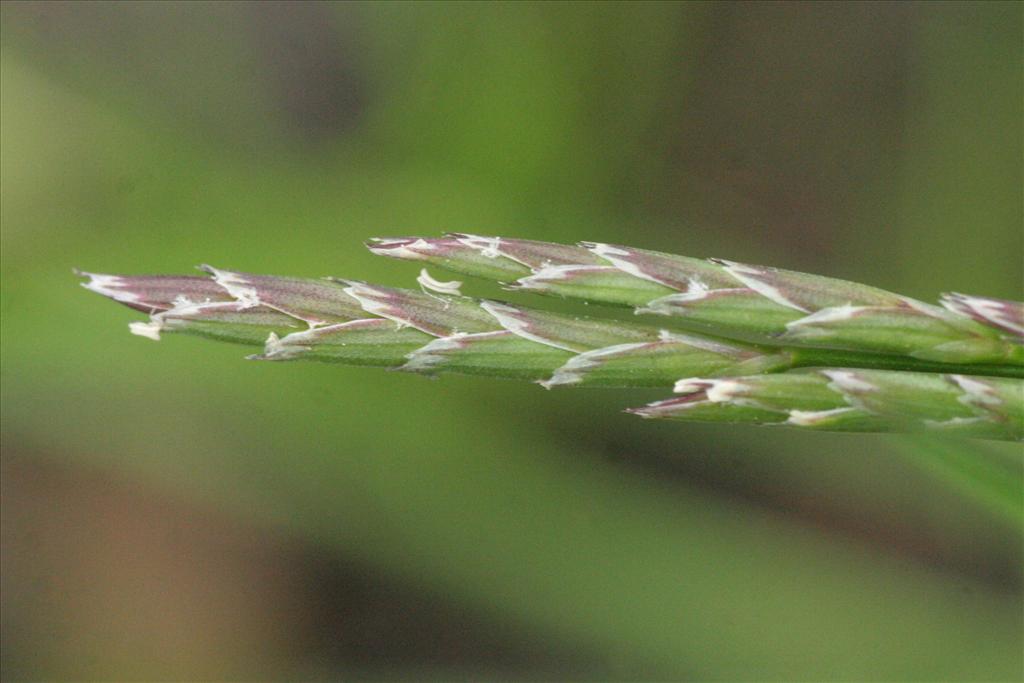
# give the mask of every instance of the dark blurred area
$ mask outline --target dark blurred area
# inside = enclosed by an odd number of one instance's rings
[[[242,363],[245,350],[180,338],[153,344],[124,333],[131,315],[76,288],[71,267],[107,272],[183,272],[202,261],[250,271],[408,283],[414,272],[364,253],[368,236],[461,230],[567,242],[590,239],[788,267],[862,281],[928,300],[945,290],[1024,298],[1023,9],[1019,3],[644,3],[173,3],[5,2],[2,6],[0,185],[2,189],[2,675],[5,680],[1016,680],[1024,677],[1021,531],[936,465],[952,448],[1021,481],[1021,450],[1011,445],[645,423],[618,412],[657,392],[544,392],[537,387],[469,378],[424,379],[355,368]]]

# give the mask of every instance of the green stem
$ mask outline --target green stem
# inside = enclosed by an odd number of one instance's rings
[[[826,349],[795,349],[791,348],[786,350],[790,356],[793,368],[804,367],[846,367],[871,369],[975,375],[1014,378],[1024,378],[1024,367],[1015,365],[975,364],[955,364],[923,360],[903,356],[863,353]]]

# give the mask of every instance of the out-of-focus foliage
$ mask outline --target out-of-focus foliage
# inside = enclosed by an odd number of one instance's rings
[[[2,212],[3,678],[425,677],[968,680],[1016,679],[1023,675],[1020,530],[942,464],[981,460],[987,477],[1020,485],[1018,447],[644,423],[615,411],[655,396],[645,392],[546,392],[533,385],[451,377],[435,381],[356,368],[240,362],[240,349],[175,338],[157,344],[127,335],[129,315],[78,289],[70,268],[115,272],[181,272],[202,261],[255,272],[345,276],[406,286],[415,272],[365,253],[359,243],[369,236],[462,230],[568,242],[591,239],[817,271],[928,299],[945,289],[1020,299],[1022,275],[1021,8],[1020,4],[321,3],[6,3],[2,11]]]

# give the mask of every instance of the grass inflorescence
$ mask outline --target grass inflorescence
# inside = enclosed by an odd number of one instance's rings
[[[790,426],[831,431],[936,431],[984,438],[1021,440],[1024,433],[1024,305],[1013,301],[949,293],[936,306],[855,282],[715,259],[705,260],[608,244],[567,245],[453,233],[445,237],[371,239],[371,252],[501,282],[505,288],[629,308],[642,317],[629,320],[588,318],[461,296],[459,282],[437,280],[423,268],[417,290],[390,288],[357,281],[256,275],[203,266],[206,276],[123,276],[86,273],[85,287],[150,315],[149,320],[131,323],[132,332],[158,340],[164,332],[180,332],[263,347],[249,358],[264,360],[311,360],[383,367],[424,374],[451,372],[531,380],[544,386],[673,387],[678,396],[628,411],[651,418]]]

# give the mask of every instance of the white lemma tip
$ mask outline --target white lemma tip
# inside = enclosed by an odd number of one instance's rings
[[[675,296],[677,301],[695,301],[707,298],[710,290],[703,282],[695,278],[689,278],[687,289],[679,295],[669,295]]]
[[[515,283],[518,288],[540,290],[549,289],[549,282],[559,280],[567,280],[574,272],[593,267],[574,265],[548,265],[534,271],[531,275],[520,278]]]
[[[607,256],[627,256],[631,253],[628,250],[605,243],[593,242],[580,242],[579,244],[593,253],[603,258]]]
[[[822,373],[830,380],[832,387],[841,391],[859,392],[874,391],[877,387],[858,376],[855,372],[846,370],[823,370]]]
[[[501,247],[501,237],[490,237],[461,233],[456,238],[458,242],[477,251],[484,257],[494,259],[502,256],[500,249]]]
[[[702,338],[679,332],[661,329],[658,334],[658,338],[660,342],[676,344],[683,344],[690,347],[718,354],[726,355],[734,357],[741,357],[745,354],[742,349],[722,343]]]
[[[530,321],[526,319],[522,311],[510,305],[493,301],[480,301],[481,308],[493,316],[504,329],[516,335],[538,343],[579,354],[583,350],[573,345],[543,336],[535,331]]]
[[[695,279],[690,279],[685,291],[656,298],[648,302],[645,306],[637,307],[634,313],[641,314],[674,315],[686,315],[690,304],[707,298],[711,291],[705,284]],[[746,291],[736,287],[735,291]],[[731,291],[729,290],[713,290],[717,291]]]
[[[482,301],[479,305],[485,311],[494,317],[501,326],[508,330],[518,334],[523,334],[527,327],[527,323],[519,318],[520,311],[514,307],[503,303],[491,301]],[[523,335],[529,337],[529,335]]]
[[[428,257],[421,252],[434,250],[436,246],[420,237],[414,240],[399,238],[372,238],[366,246],[373,254],[412,260],[424,260]]]
[[[709,380],[698,378],[685,378],[677,381],[674,385],[673,392],[681,394],[690,394],[699,392],[707,388]]]
[[[198,269],[211,275],[215,281],[221,284],[226,281],[230,281],[232,277],[237,275],[224,269],[220,269],[208,264],[199,264]]]
[[[446,295],[461,295],[460,288],[464,282],[455,280],[451,281],[440,281],[432,277],[425,267],[420,272],[416,279],[420,286],[427,290]]]
[[[76,275],[88,277],[88,281],[80,283],[82,287],[94,292],[121,302],[134,302],[138,301],[138,296],[134,293],[121,288],[125,281],[120,276],[80,271],[75,270]]]
[[[744,384],[735,380],[723,379],[688,378],[677,381],[674,387],[675,393],[690,394],[704,392],[706,400],[715,403],[726,403],[732,401],[742,394],[748,387]]]
[[[619,270],[633,277],[665,286],[669,286],[659,278],[647,272],[638,264],[628,258],[638,256],[636,251],[603,243],[588,242],[580,243],[597,256],[603,259]]]
[[[562,386],[581,383],[586,373],[602,365],[602,356],[613,355],[626,347],[642,346],[644,344],[627,344],[603,348],[581,353],[571,358],[563,365],[555,370],[551,377],[545,380],[539,380],[535,382],[546,389],[550,389],[556,386]]]
[[[536,381],[542,388],[549,390],[555,387],[578,384],[582,382],[586,373],[590,370],[600,365],[600,361],[585,357],[585,353],[570,359],[567,363],[555,370],[550,378]]]
[[[938,306],[917,300],[909,297],[901,296],[897,296],[897,299],[908,308],[924,315],[942,320],[958,319],[958,314],[944,307]]]
[[[276,333],[270,332],[265,343],[263,355],[250,356],[251,359],[264,360],[286,360],[300,355],[304,352],[309,350],[308,346],[296,344],[294,338],[298,333],[293,333],[281,338]]]
[[[207,264],[202,264],[199,268],[213,276],[213,280],[245,307],[253,307],[261,305],[257,290],[252,286],[252,282],[244,275],[236,272],[217,268]]]
[[[482,301],[480,304],[481,308],[497,318],[501,316],[510,316],[520,314],[520,310],[508,304],[494,301]]]
[[[1005,301],[953,292],[944,294],[941,299],[941,304],[947,309],[961,316],[972,318],[978,317],[1017,335],[1024,336],[1024,326],[1021,322],[1022,313],[1024,306]],[[1015,315],[1013,310],[1015,306],[1019,308]]]
[[[718,258],[708,260],[722,266],[724,270],[746,287],[771,301],[779,305],[806,313],[811,313],[808,309],[792,301],[777,287],[762,279],[768,271],[758,267]]]
[[[686,410],[693,405],[700,405],[704,402],[697,402],[692,404],[680,403],[678,399],[666,399],[635,408],[628,408],[624,412],[637,415],[645,419],[662,418]]]
[[[157,341],[161,339],[160,335],[163,325],[157,321],[149,321],[147,322],[135,322],[129,323],[129,329],[132,334],[148,338]]]
[[[83,282],[82,285],[88,288],[103,288],[120,283],[121,279],[119,276],[97,273],[75,270],[76,275],[90,278],[88,282]]]
[[[343,281],[348,285],[344,287],[344,292],[355,299],[367,312],[375,313],[383,307],[386,308],[383,303],[376,299],[383,294],[380,290],[366,283],[355,281]]]
[[[992,386],[982,380],[962,375],[949,375],[949,378],[966,394],[960,398],[962,403],[971,404],[978,404],[992,406],[999,406],[1003,402],[995,392]]]
[[[644,306],[636,306],[633,310],[634,315],[661,315],[665,316],[673,314],[670,306],[663,300],[668,297],[661,297],[650,302]]]
[[[555,387],[569,385],[578,383],[582,380],[578,374],[570,372],[565,372],[559,369],[550,378],[543,380],[538,380],[534,382],[546,390],[550,390]]]
[[[851,319],[859,312],[866,309],[867,307],[854,305],[849,303],[844,305],[824,308],[812,314],[787,323],[786,326],[789,329],[811,325],[845,321]]]
[[[795,426],[815,426],[834,417],[857,410],[852,407],[841,407],[833,409],[817,411],[790,410],[788,416],[786,423]]]
[[[738,395],[742,394],[747,387],[745,384],[732,380],[713,380],[710,387],[705,390],[705,394],[708,400],[714,403],[729,402],[735,399]]]
[[[417,350],[405,355],[406,362],[397,369],[408,372],[425,373],[434,371],[438,365],[445,360],[444,356],[436,353],[425,352],[421,350]]]

